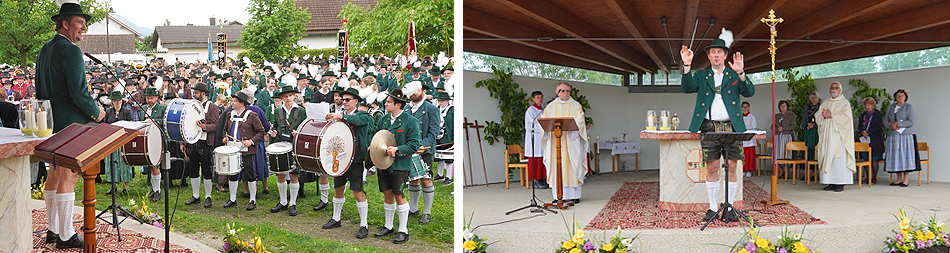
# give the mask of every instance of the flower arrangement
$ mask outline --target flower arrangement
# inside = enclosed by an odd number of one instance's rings
[[[38,186],[38,187],[34,189],[31,189],[31,198],[34,199],[39,200],[43,200],[44,198],[44,194],[43,190],[45,189],[45,181]]]
[[[738,253],[819,253],[819,252],[804,244],[802,235],[806,226],[803,226],[801,233],[793,234],[789,231],[787,226],[784,228],[782,234],[775,241],[763,238],[759,234],[758,227],[755,226],[754,222],[750,222],[748,233],[746,233],[745,244],[740,243],[731,247],[734,248],[729,252]]]
[[[243,230],[243,228],[237,228],[235,231],[235,227],[231,224],[226,224],[227,233],[224,238],[223,251],[227,253],[270,253],[264,247],[261,238],[254,233],[253,238],[250,242],[243,240],[237,236],[237,233]]]
[[[471,228],[471,220],[475,214],[473,213],[468,222],[465,224],[463,234],[463,251],[466,253],[486,253],[489,245],[494,243],[487,243],[487,238],[483,238],[474,233],[474,229]]]
[[[143,197],[141,205],[137,205],[135,199],[129,199],[128,201],[129,209],[136,217],[144,222],[152,225],[159,228],[164,228],[165,223],[163,219],[160,215],[149,210],[148,201]]]
[[[622,231],[618,225],[617,235],[616,235],[607,240],[605,231],[603,243],[600,243],[598,247],[596,242],[584,238],[584,233],[580,225],[575,219],[574,226],[568,227],[569,239],[561,243],[560,247],[554,252],[559,253],[625,253],[632,252],[632,242],[637,239],[639,235],[632,238],[625,238],[620,235]],[[567,223],[565,219],[565,226]]]
[[[927,222],[921,222],[913,225],[901,208],[899,215],[894,216],[899,220],[899,230],[895,231],[895,236],[886,238],[884,242],[887,245],[884,252],[902,252],[906,253],[915,250],[920,250],[937,246],[950,246],[950,236],[946,233],[947,227],[943,223],[937,220],[935,216],[931,216]]]

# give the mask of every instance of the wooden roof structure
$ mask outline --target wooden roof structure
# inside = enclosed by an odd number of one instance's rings
[[[596,0],[591,2],[566,0],[485,0],[463,2],[464,51],[535,61],[625,75],[668,72],[680,64],[679,48],[688,45],[696,27],[692,49],[696,54],[693,68],[707,68],[709,64],[703,48],[719,35],[723,26],[734,33],[735,41],[730,48],[745,55],[745,72],[769,71],[771,65],[768,51],[769,28],[760,21],[773,9],[785,22],[778,25],[776,69],[824,63],[938,47],[950,45],[950,19],[941,11],[950,9],[950,1],[926,0],[870,0],[848,1],[822,0],[686,0],[682,1],[622,0]]]

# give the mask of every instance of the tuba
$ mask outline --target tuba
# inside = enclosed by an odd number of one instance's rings
[[[249,69],[245,69],[243,72],[242,86],[242,90],[246,88],[249,84],[249,80],[253,77],[255,76],[254,72]]]
[[[141,74],[143,69],[144,69],[144,65],[140,63],[135,63],[134,65],[134,69],[135,69],[137,74]]]

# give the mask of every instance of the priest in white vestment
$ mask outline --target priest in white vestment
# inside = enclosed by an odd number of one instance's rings
[[[817,154],[820,170],[820,183],[829,185],[823,190],[833,190],[837,192],[842,192],[845,184],[853,184],[853,174],[855,170],[854,144],[852,110],[849,102],[841,93],[841,83],[833,82],[830,88],[831,98],[822,103],[815,115],[819,136],[819,143],[817,147]]]
[[[588,139],[583,109],[581,104],[570,97],[571,86],[565,82],[561,82],[556,87],[557,97],[546,106],[540,118],[561,117],[573,117],[580,131],[563,131],[561,139],[561,161],[563,200],[573,200],[576,204],[581,197],[583,183],[588,169],[587,165]],[[542,139],[544,156],[543,160],[548,172],[548,181],[555,199],[557,199],[557,193],[556,138],[551,132],[544,132]]]

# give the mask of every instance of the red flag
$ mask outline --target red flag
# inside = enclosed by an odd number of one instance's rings
[[[417,52],[415,35],[414,28],[414,21],[410,20],[407,46],[406,51],[406,56],[407,58],[411,58],[411,56],[417,56]],[[410,61],[409,64],[413,64]]]

